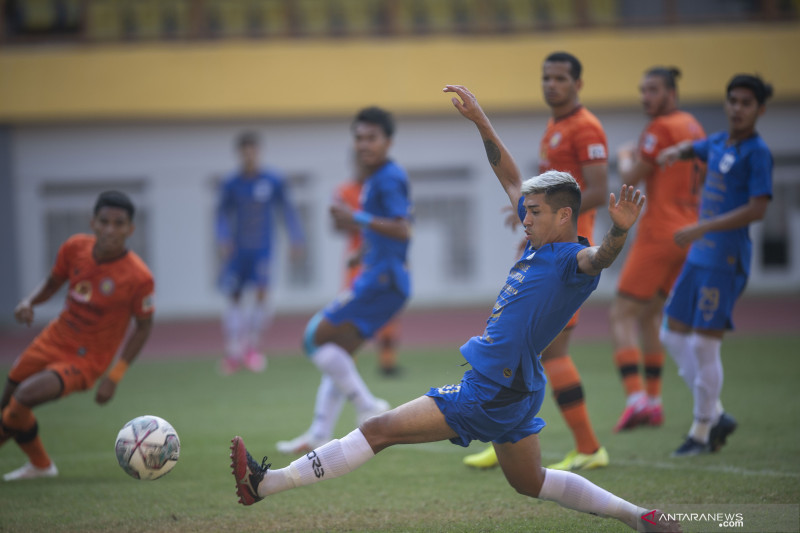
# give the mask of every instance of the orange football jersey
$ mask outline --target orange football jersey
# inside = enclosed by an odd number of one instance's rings
[[[360,196],[363,184],[353,179],[341,185],[336,190],[336,194],[339,200],[343,201],[349,208],[355,211],[361,209]],[[360,231],[354,231],[349,234],[346,250],[346,257],[349,258],[358,253],[362,245],[362,236]],[[345,277],[345,287],[350,287],[360,271],[360,265],[347,266]]]
[[[62,244],[51,274],[54,278],[68,280],[68,292],[64,308],[60,314],[42,333],[42,340],[48,344],[52,344],[67,354],[73,354],[86,359],[98,376],[104,372],[112,360],[125,336],[132,317],[146,318],[154,312],[154,281],[151,273],[143,261],[133,251],[128,251],[122,256],[109,262],[97,262],[92,253],[96,238],[90,235],[75,235]]]
[[[540,143],[540,154],[539,171],[544,172],[551,169],[569,172],[576,180],[582,189],[586,187],[581,170],[583,166],[607,161],[608,155],[606,135],[598,119],[582,105],[568,115],[557,119],[549,118],[546,131]],[[581,213],[578,222],[578,234],[592,241],[596,209]]]
[[[656,166],[656,170],[645,180],[647,203],[642,217],[639,222],[639,231],[644,232],[651,237],[671,240],[676,230],[697,221],[701,181],[704,174],[704,165],[697,159],[677,162],[670,166],[663,167],[656,165],[655,159],[659,152],[668,147],[686,140],[696,140],[705,138],[705,133],[702,127],[692,115],[683,111],[675,111],[667,115],[657,117],[651,121],[642,134],[639,143],[639,153],[641,157]]]

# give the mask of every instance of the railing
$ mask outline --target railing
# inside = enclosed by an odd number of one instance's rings
[[[0,43],[5,45],[62,42],[97,42],[174,40],[178,41],[238,38],[323,38],[415,36],[445,34],[507,34],[589,27],[620,27],[730,22],[776,22],[796,20],[800,6],[799,0],[507,0],[0,0]]]

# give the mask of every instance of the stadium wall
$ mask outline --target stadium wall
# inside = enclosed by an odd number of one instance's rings
[[[439,37],[407,39],[339,40],[244,40],[215,42],[21,47],[0,49],[0,122],[59,121],[107,119],[168,119],[343,116],[367,102],[382,104],[403,113],[443,114],[435,93],[446,83],[461,83],[475,88],[489,107],[510,111],[544,109],[538,94],[540,60],[553,50],[568,49],[584,61],[586,81],[585,102],[592,107],[628,107],[632,103],[629,88],[636,85],[643,70],[655,64],[678,64],[684,72],[681,93],[686,103],[718,102],[724,82],[736,71],[760,72],[778,87],[777,101],[800,101],[800,74],[795,64],[800,45],[800,23],[782,24],[727,26],[673,27],[621,30],[590,30],[501,37]]]
[[[461,82],[475,90],[526,175],[536,171],[539,139],[547,121],[538,81],[540,59],[553,49],[568,48],[578,54],[586,65],[582,98],[605,124],[612,156],[622,143],[636,138],[646,122],[638,106],[637,84],[642,71],[655,63],[676,64],[685,71],[679,89],[684,106],[698,117],[709,132],[726,127],[721,105],[724,84],[734,71],[758,71],[776,85],[776,97],[758,127],[780,162],[776,175],[776,197],[765,222],[754,227],[754,269],[748,292],[757,293],[800,291],[800,148],[795,140],[800,114],[800,80],[785,46],[797,46],[798,32],[787,36],[782,25],[758,32],[746,27],[697,31],[546,34],[541,37],[497,39],[427,39],[405,42],[214,43],[99,47],[18,48],[0,51],[0,141],[7,155],[1,192],[13,198],[13,224],[5,238],[11,245],[13,261],[3,266],[0,293],[23,296],[48,274],[58,244],[70,232],[88,230],[89,211],[97,191],[111,186],[129,191],[140,208],[132,247],[146,258],[157,279],[159,316],[176,318],[214,316],[225,304],[215,288],[217,264],[212,235],[216,182],[236,165],[232,139],[244,128],[257,129],[266,139],[265,161],[290,175],[293,197],[300,203],[311,247],[303,265],[288,265],[285,252],[276,266],[275,302],[280,312],[311,312],[329,301],[341,286],[343,241],[331,230],[326,210],[335,186],[349,177],[350,117],[360,106],[376,103],[396,111],[399,123],[393,154],[410,172],[417,213],[410,263],[415,275],[412,307],[491,305],[512,261],[518,238],[502,227],[500,209],[507,202],[489,168],[473,127],[458,115],[440,90],[444,82]],[[763,261],[765,236],[774,235],[789,250],[785,265],[776,267]],[[603,276],[596,300],[612,296],[620,262]],[[40,321],[56,315],[64,299],[57,297],[37,315]],[[607,214],[598,214],[598,237],[607,225]],[[609,187],[618,188],[619,178],[612,171]]]

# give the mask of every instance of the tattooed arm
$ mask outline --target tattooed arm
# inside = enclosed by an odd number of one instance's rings
[[[483,141],[487,157],[495,174],[509,197],[515,211],[521,194],[520,189],[522,181],[519,170],[513,158],[501,141],[485,113],[478,103],[474,95],[465,87],[458,85],[447,85],[442,91],[456,93],[460,98],[453,97],[451,101],[458,111],[466,118],[472,121],[477,127]]]
[[[625,244],[628,231],[637,220],[645,201],[645,196],[638,190],[634,191],[634,187],[623,185],[621,189],[619,201],[617,201],[614,194],[610,194],[608,210],[612,221],[612,226],[606,234],[601,245],[585,248],[577,254],[579,272],[595,276],[612,264]]]

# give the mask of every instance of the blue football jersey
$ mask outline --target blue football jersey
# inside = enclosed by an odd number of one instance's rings
[[[551,243],[535,250],[528,244],[522,256],[511,269],[506,281],[497,298],[483,335],[473,337],[461,347],[462,354],[475,370],[489,379],[511,389],[521,391],[536,391],[545,386],[546,380],[539,357],[541,353],[563,329],[577,310],[597,287],[600,277],[578,272],[577,253],[589,244],[582,238],[580,242]],[[525,216],[521,197],[518,209],[522,220]]]
[[[730,143],[727,130],[693,143],[694,152],[700,159],[707,162],[707,173],[702,192],[700,208],[700,220],[711,218],[730,211],[748,203],[751,197],[772,196],[772,179],[773,159],[768,147],[760,136],[756,135],[736,143]],[[709,232],[692,244],[687,259],[691,264],[749,273],[752,251],[752,246],[747,225],[733,230]]]
[[[363,211],[377,217],[411,219],[412,211],[409,182],[405,171],[398,165],[390,160],[366,180],[362,188],[360,201]],[[406,262],[409,242],[405,240],[399,240],[384,236],[365,227],[362,233],[364,250],[362,276],[376,276],[386,273],[391,275],[397,288],[406,295],[410,292],[410,280]]]
[[[237,250],[259,250],[269,255],[272,245],[275,210],[280,208],[285,219],[291,241],[296,244],[302,244],[304,237],[298,215],[289,198],[283,179],[277,173],[262,170],[254,177],[246,177],[240,173],[235,173],[222,183],[217,212],[217,226],[216,230],[218,242],[231,243]]]

